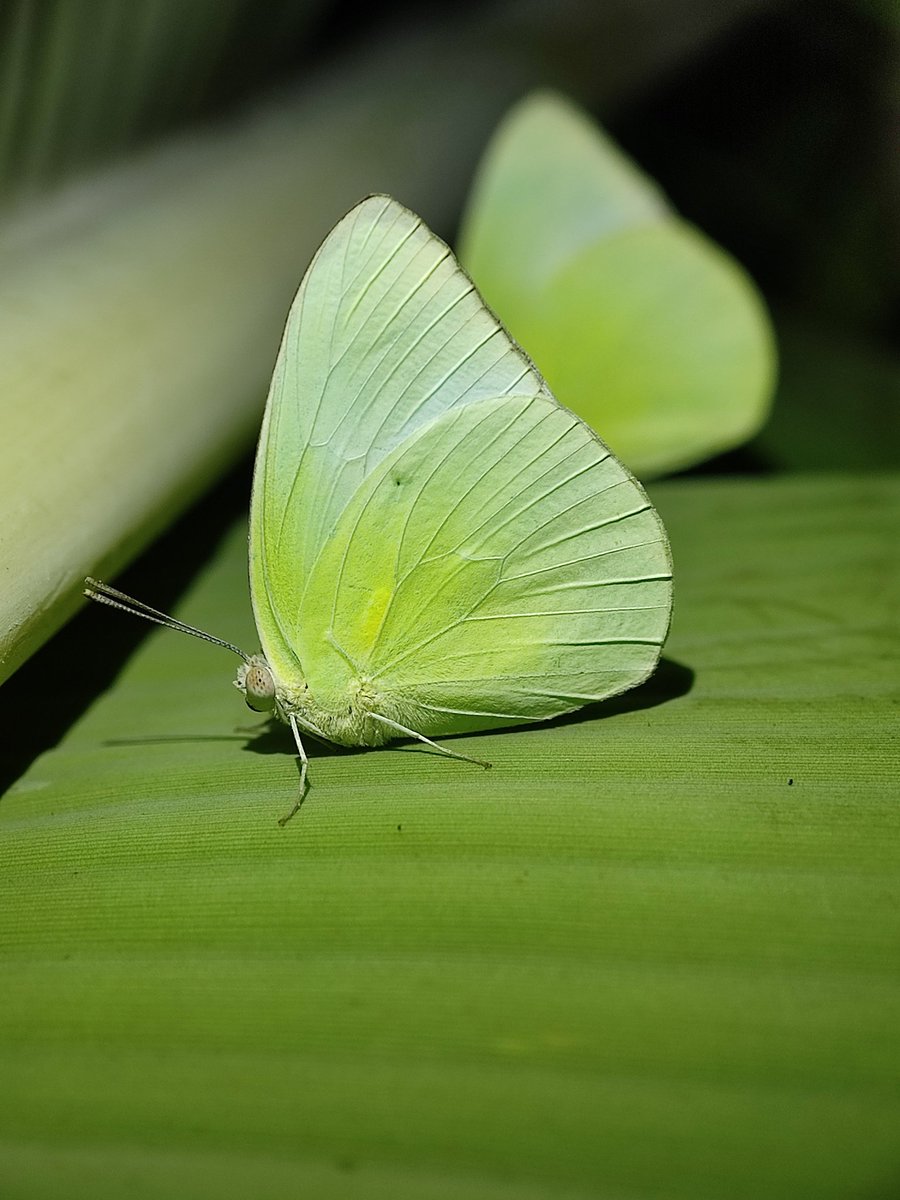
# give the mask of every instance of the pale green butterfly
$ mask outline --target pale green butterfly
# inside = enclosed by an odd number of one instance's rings
[[[671,559],[664,527],[642,488],[586,424],[554,400],[537,370],[486,306],[448,248],[414,214],[386,195],[365,198],[332,230],[311,262],[289,314],[272,381],[258,445],[251,502],[249,568],[252,604],[263,653],[253,656],[90,579],[86,595],[227,647],[243,659],[235,683],[251,708],[277,716],[291,727],[301,762],[300,794],[289,817],[303,801],[308,766],[302,732],[344,746],[377,746],[397,737],[414,737],[453,757],[468,758],[431,739],[551,718],[637,686],[653,672],[668,630],[672,603]]]

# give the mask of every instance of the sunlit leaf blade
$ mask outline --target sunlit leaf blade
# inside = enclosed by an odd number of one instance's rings
[[[672,211],[659,191],[579,110],[558,96],[537,92],[509,113],[485,155],[461,233],[460,256],[491,306],[534,359],[559,399],[590,423],[640,477],[684,467],[741,443],[761,426],[769,408],[774,358],[770,329],[761,301],[744,272],[722,251]]]
[[[5,1196],[115,1197],[127,1186],[146,1196],[484,1197],[833,1198],[888,1195],[896,1178],[898,1036],[897,785],[898,575],[892,563],[900,508],[900,479],[815,479],[658,485],[652,493],[671,534],[680,585],[667,662],[647,687],[561,724],[457,740],[453,745],[493,760],[491,773],[408,747],[363,753],[312,751],[313,793],[286,830],[274,822],[291,802],[297,774],[284,733],[256,739],[233,730],[253,720],[231,688],[227,654],[168,632],[152,633],[119,680],[57,747],[40,758],[0,804],[0,1191]],[[243,528],[238,529],[178,613],[252,649]]]

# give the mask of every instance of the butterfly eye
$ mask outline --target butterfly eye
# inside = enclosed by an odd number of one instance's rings
[[[244,680],[244,687],[246,703],[253,710],[259,712],[271,711],[275,705],[275,687],[273,677],[267,666],[258,662],[253,662],[247,670]]]

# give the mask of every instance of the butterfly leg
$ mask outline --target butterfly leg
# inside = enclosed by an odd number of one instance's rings
[[[490,762],[465,755],[441,745],[421,734],[399,723],[371,711],[368,716],[385,724],[402,733],[418,740],[428,745],[443,754],[487,768],[492,767]]]
[[[299,791],[297,798],[291,810],[277,822],[283,827],[299,810],[305,798],[307,787],[308,758],[300,736],[297,722],[294,714],[290,714],[289,721],[293,733],[301,764]]]

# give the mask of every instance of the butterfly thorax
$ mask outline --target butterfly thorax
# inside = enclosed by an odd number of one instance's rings
[[[249,663],[239,669],[234,685],[248,698],[248,677],[254,670],[270,672],[274,683],[273,714],[286,723],[295,715],[301,731],[305,729],[341,746],[380,746],[397,736],[387,725],[372,718],[373,711],[394,720],[401,720],[405,714],[391,698],[382,694],[370,679],[356,678],[348,681],[346,687],[326,696],[314,695],[306,681],[298,674],[288,680],[279,677],[270,667],[262,655],[251,657]]]

